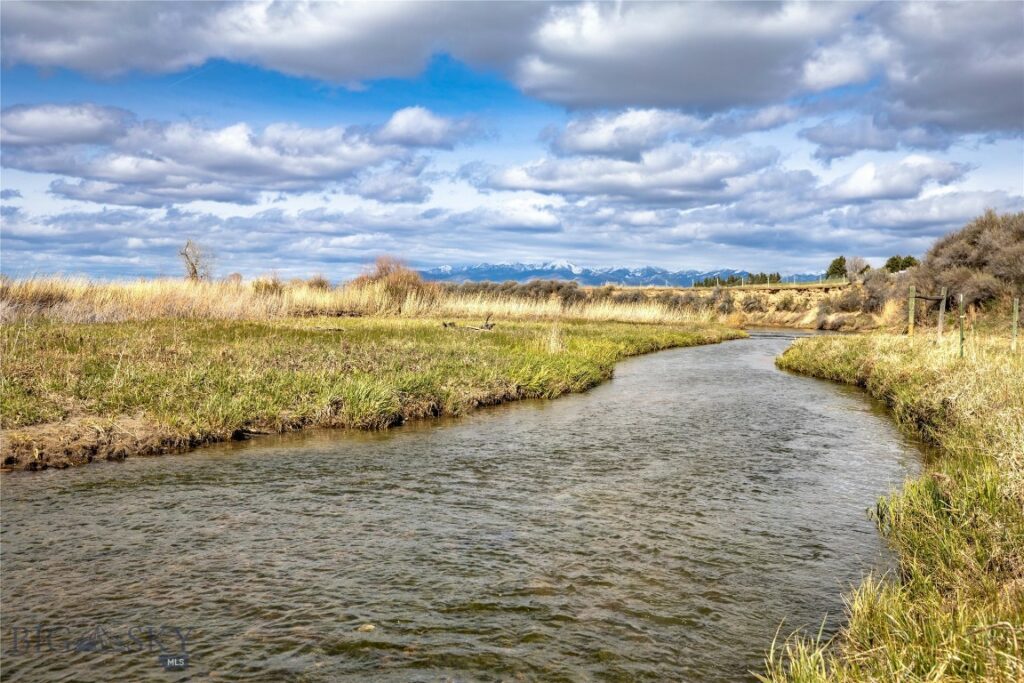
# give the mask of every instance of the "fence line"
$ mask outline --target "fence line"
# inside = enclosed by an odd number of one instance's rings
[[[932,296],[916,293],[915,285],[910,285],[908,293],[908,319],[907,334],[909,338],[914,336],[916,321],[916,300],[935,301],[939,303],[936,337],[936,344],[940,343],[943,337],[945,315],[947,302],[949,295],[946,287],[941,287],[941,293],[937,296]],[[1011,353],[1017,353],[1018,341],[1020,297],[1014,297],[1012,303],[1010,346]],[[958,304],[958,322],[960,343],[959,354],[962,359],[964,355],[964,330],[965,312],[964,295],[960,292],[957,296]]]

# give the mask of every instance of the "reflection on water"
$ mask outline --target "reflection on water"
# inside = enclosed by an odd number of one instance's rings
[[[612,381],[586,394],[483,411],[457,421],[415,425],[380,434],[319,432],[209,448],[189,454],[96,465],[65,472],[11,473],[2,478],[3,673],[6,681],[179,680],[355,681],[646,680],[736,681],[750,677],[783,619],[786,632],[800,626],[834,628],[842,612],[840,593],[872,568],[888,566],[884,546],[865,511],[916,467],[917,452],[868,399],[851,389],[779,372],[771,361],[790,341],[770,335],[713,346],[669,351],[623,362]],[[177,649],[173,628],[190,629],[184,647],[190,658],[186,671],[168,674],[157,664],[157,650]],[[26,653],[12,646],[12,629],[39,625],[55,629],[51,645]]]

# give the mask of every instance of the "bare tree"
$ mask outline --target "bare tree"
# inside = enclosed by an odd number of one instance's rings
[[[860,257],[852,257],[846,261],[846,269],[847,275],[850,281],[854,281],[869,270],[870,266],[864,258]]]
[[[212,257],[209,252],[196,243],[189,239],[179,253],[184,263],[186,271],[186,278],[191,281],[209,280],[212,274]]]

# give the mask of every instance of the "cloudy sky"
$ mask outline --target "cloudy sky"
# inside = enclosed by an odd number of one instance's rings
[[[179,274],[175,251],[189,237],[215,252],[217,273],[350,276],[381,252],[399,255],[417,266],[566,259],[584,266],[661,266],[673,269],[730,267],[787,272],[818,272],[839,252],[879,261],[894,253],[922,254],[933,239],[989,208],[1024,211],[1024,3],[541,3],[72,3],[4,1],[2,11],[2,221],[0,266],[5,274],[62,273],[117,277]]]

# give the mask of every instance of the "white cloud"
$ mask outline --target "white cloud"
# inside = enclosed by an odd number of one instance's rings
[[[730,182],[773,165],[778,157],[776,150],[762,149],[694,148],[681,143],[671,143],[643,153],[637,161],[602,157],[548,158],[531,164],[509,168],[492,175],[489,182],[492,186],[504,189],[527,190],[574,195],[602,195],[643,200],[709,201],[726,193]]]
[[[825,189],[825,194],[832,199],[843,201],[859,201],[877,199],[912,198],[918,197],[928,183],[947,184],[960,178],[970,169],[966,165],[936,159],[925,156],[913,155],[905,158],[896,164],[880,166],[872,162],[862,165],[852,173],[839,179]]]
[[[101,144],[110,142],[123,134],[133,118],[132,114],[122,109],[85,103],[69,105],[49,104],[34,106],[19,105],[4,109],[0,126],[0,142],[5,145]]]
[[[894,126],[941,126],[957,131],[1020,132],[1024,118],[1024,31],[1024,4],[1012,2],[802,3],[493,3],[487,2],[403,3],[254,2],[234,3],[78,3],[71,5],[10,0],[0,5],[3,63],[68,68],[110,77],[133,69],[172,73],[216,58],[252,64],[289,74],[349,85],[369,79],[416,76],[433,55],[444,52],[477,68],[498,69],[530,96],[572,107],[664,107],[708,114],[743,107],[785,104],[791,98],[835,87],[875,83],[874,111],[891,115]]]
[[[383,142],[409,146],[452,148],[457,141],[464,139],[475,130],[472,122],[465,120],[459,121],[439,116],[422,107],[407,107],[395,112],[389,120],[377,134],[377,138]]]
[[[614,115],[602,115],[572,120],[566,125],[565,129],[554,141],[553,147],[557,151],[568,154],[596,154],[613,156],[634,157],[643,151],[659,145],[671,136],[688,132],[698,132],[704,128],[704,122],[694,117],[671,111],[655,109],[630,109]]]
[[[379,131],[341,127],[313,128],[278,122],[256,130],[244,122],[220,128],[205,128],[189,122],[138,122],[126,111],[90,105],[61,106],[43,105],[36,107],[16,107],[4,110],[2,118],[5,144],[4,165],[9,168],[67,176],[79,182],[56,181],[50,191],[66,198],[115,204],[154,207],[196,200],[253,203],[261,192],[313,192],[359,176],[359,180],[345,185],[349,190],[386,201],[423,201],[430,191],[416,180],[428,161],[422,157],[413,159],[410,147],[445,147],[471,132],[468,124],[437,116],[420,107],[399,110]],[[398,163],[387,175],[370,175],[367,170]]]
[[[851,155],[864,150],[890,151],[900,148],[946,149],[953,142],[953,136],[940,130],[930,129],[920,126],[901,128],[883,125],[868,117],[857,117],[847,121],[839,122],[828,120],[800,131],[800,136],[819,145],[813,156],[828,163],[837,158]]]

